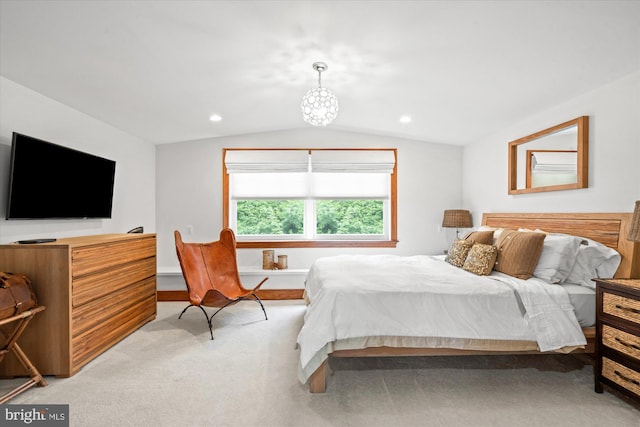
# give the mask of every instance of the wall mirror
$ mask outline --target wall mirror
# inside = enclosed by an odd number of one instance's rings
[[[508,148],[509,194],[522,194],[538,192],[584,188],[588,188],[588,116],[582,116],[510,142]]]

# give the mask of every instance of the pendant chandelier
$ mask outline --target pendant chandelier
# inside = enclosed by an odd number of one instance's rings
[[[312,67],[318,72],[318,87],[310,89],[303,97],[301,105],[301,109],[304,121],[314,126],[325,126],[333,121],[337,115],[338,109],[338,103],[337,98],[332,91],[321,86],[321,73],[328,68],[327,64],[320,62],[315,62]]]

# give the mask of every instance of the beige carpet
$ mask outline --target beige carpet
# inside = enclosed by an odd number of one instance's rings
[[[211,341],[203,314],[196,308],[190,308],[181,320],[177,318],[185,303],[158,303],[158,319],[148,324],[87,365],[74,377],[66,379],[47,378],[50,386],[30,389],[8,403],[52,404],[57,403],[70,404],[70,426],[449,426],[640,426],[640,411],[609,393],[594,393],[592,368],[585,359],[568,356],[536,356],[448,357],[335,360],[326,394],[309,394],[307,387],[297,381],[297,355],[295,340],[303,321],[305,306],[300,301],[267,301],[265,305],[270,319],[265,321],[259,306],[248,301],[218,313],[214,322],[215,341]],[[0,380],[0,392],[10,387],[15,380]]]

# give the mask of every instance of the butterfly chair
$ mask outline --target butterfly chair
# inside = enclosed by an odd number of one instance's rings
[[[184,243],[178,230],[174,230],[174,234],[177,254],[185,281],[188,289],[190,303],[180,314],[179,319],[192,306],[199,307],[206,317],[210,331],[213,340],[212,325],[213,317],[224,308],[244,300],[254,300],[260,305],[267,321],[267,315],[263,305],[256,292],[269,277],[265,277],[255,288],[249,290],[244,288],[240,280],[237,267],[235,235],[231,229],[225,228],[220,233],[220,240],[208,243]],[[218,308],[210,317],[203,306]]]

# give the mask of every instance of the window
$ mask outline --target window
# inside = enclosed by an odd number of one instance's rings
[[[235,230],[238,247],[271,247],[372,246],[395,247],[396,239],[395,211],[396,179],[395,149],[225,149],[223,154],[224,164],[223,184],[225,225]]]

